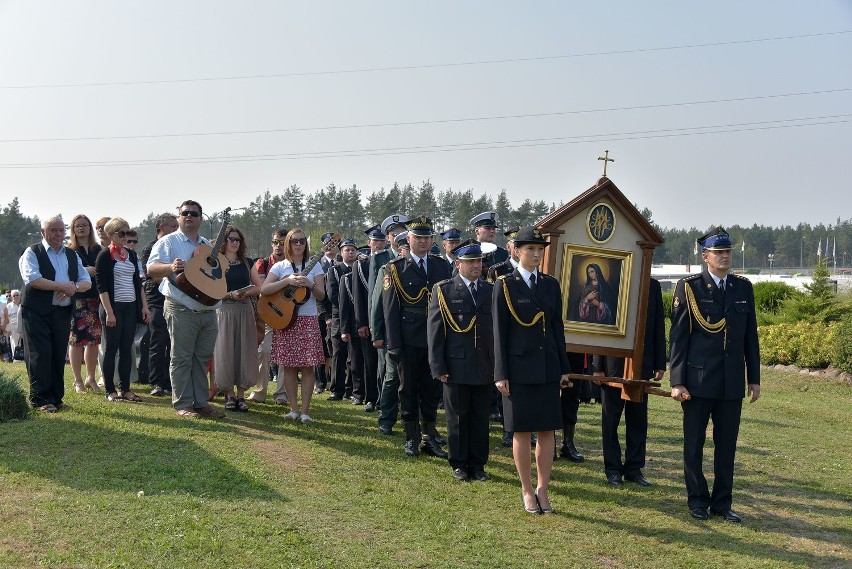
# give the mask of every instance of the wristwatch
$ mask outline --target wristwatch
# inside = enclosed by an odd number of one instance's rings
[[[79,287],[77,282],[75,280],[74,284],[75,288],[75,291],[79,292]]]

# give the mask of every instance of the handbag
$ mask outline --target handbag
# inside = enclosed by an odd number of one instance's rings
[[[22,345],[17,345],[14,352],[13,358],[17,361],[23,361],[24,359],[24,350]]]

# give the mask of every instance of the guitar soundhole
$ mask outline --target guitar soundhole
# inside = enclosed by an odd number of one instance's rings
[[[211,268],[215,268],[218,264],[218,259],[212,256],[208,256],[206,260],[208,264]]]

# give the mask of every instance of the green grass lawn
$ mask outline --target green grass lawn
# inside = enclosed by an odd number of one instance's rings
[[[746,523],[694,522],[688,514],[682,477],[680,407],[668,398],[652,397],[646,475],[654,484],[653,488],[606,486],[600,448],[600,406],[582,405],[576,443],[588,460],[578,465],[559,459],[554,467],[551,497],[557,516],[529,516],[522,511],[519,487],[509,451],[499,445],[499,428],[492,424],[490,482],[459,483],[453,480],[445,460],[404,457],[401,433],[385,438],[375,429],[375,416],[348,404],[317,398],[313,407],[314,425],[284,423],[282,407],[254,404],[249,414],[229,413],[227,420],[189,420],[176,417],[168,401],[143,395],[144,404],[108,404],[101,396],[74,394],[68,371],[66,411],[0,426],[0,567],[496,567],[649,567],[852,567],[852,387],[839,381],[764,371],[763,398],[743,411],[733,506]],[[0,365],[0,370],[24,375],[23,365]],[[704,471],[713,474],[709,440]]]

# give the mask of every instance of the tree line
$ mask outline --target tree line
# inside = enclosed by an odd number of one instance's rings
[[[271,234],[275,229],[301,227],[317,244],[321,233],[335,231],[355,238],[359,245],[367,240],[363,231],[393,214],[426,215],[432,218],[437,232],[453,226],[461,230],[464,238],[474,236],[468,220],[484,211],[496,211],[503,227],[532,225],[561,205],[527,198],[514,208],[504,189],[495,196],[485,193],[475,194],[473,190],[437,190],[428,179],[418,186],[393,184],[392,188],[375,190],[366,195],[355,185],[344,188],[332,184],[313,192],[306,192],[294,184],[276,193],[268,191],[255,197],[248,206],[233,213],[231,222],[246,235],[248,254],[252,257],[268,254]],[[852,263],[852,219],[838,220],[833,224],[812,225],[805,223],[775,227],[754,224],[750,228],[737,225],[725,226],[735,243],[734,268],[742,267],[741,244],[745,241],[745,269],[768,270],[771,257],[773,269],[793,271],[816,266],[818,243],[829,268],[834,268],[835,257],[837,268],[848,268]],[[18,259],[26,246],[39,240],[40,219],[22,214],[18,199],[14,198],[0,213],[0,288],[20,287]],[[693,254],[695,239],[707,229],[664,228],[654,223],[651,209],[645,208],[640,210],[666,240],[655,252],[654,263],[677,264],[700,263],[700,256]],[[140,247],[155,237],[155,221],[161,211],[152,212],[135,228],[139,233]],[[217,212],[206,211],[201,234],[214,237],[222,225]],[[85,211],[93,221],[102,216],[121,212]],[[67,224],[77,212],[63,212]],[[506,241],[499,230],[496,239],[501,246]]]

